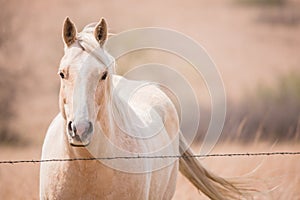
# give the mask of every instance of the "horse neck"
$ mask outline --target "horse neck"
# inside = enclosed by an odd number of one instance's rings
[[[97,117],[97,122],[106,136],[106,137],[110,138],[114,132],[115,123],[113,119],[113,115],[111,106],[112,104],[112,79],[112,75],[111,75],[109,76],[108,77],[107,83],[105,86],[103,93],[103,95],[100,101],[100,108]]]

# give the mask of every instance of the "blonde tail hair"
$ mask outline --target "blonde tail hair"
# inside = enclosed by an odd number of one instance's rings
[[[180,153],[182,156],[179,161],[179,167],[180,171],[196,188],[202,192],[212,200],[217,200],[240,199],[245,197],[242,191],[245,189],[239,188],[236,183],[232,183],[222,178],[215,175],[204,168],[194,155],[190,148],[187,145],[182,135],[180,135]]]

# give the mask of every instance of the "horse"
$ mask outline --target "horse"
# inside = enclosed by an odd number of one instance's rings
[[[196,158],[184,140],[183,134],[179,130],[179,118],[175,107],[170,97],[159,85],[130,80],[116,74],[114,67],[115,60],[105,49],[105,44],[108,38],[108,29],[106,21],[103,17],[99,22],[87,25],[82,31],[78,33],[75,25],[68,16],[64,21],[62,33],[64,45],[64,55],[61,59],[58,74],[61,80],[59,96],[59,112],[50,125],[46,134],[42,150],[42,159],[65,158],[82,158],[115,157],[120,159],[94,160],[75,160],[71,162],[42,162],[40,168],[40,199],[136,199],[140,200],[153,199],[172,199],[175,192],[177,175],[179,171],[200,191],[211,199],[240,199],[243,194],[236,185],[206,170]],[[149,157],[143,155],[162,155],[182,155],[168,159]],[[140,157],[140,159],[127,159],[123,156],[132,155]]]

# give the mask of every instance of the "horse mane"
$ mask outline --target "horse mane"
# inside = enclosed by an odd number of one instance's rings
[[[141,116],[140,112],[129,105],[128,102],[130,99],[130,95],[132,95],[136,92],[141,88],[151,85],[156,87],[156,84],[150,82],[144,81],[136,81],[128,80],[121,76],[116,76],[115,67],[115,60],[105,49],[101,47],[97,41],[94,36],[94,30],[97,23],[91,23],[86,26],[83,29],[78,35],[77,37],[79,45],[86,51],[96,58],[99,62],[107,66],[111,74],[110,83],[108,83],[108,97],[110,102],[111,110],[115,118],[122,130],[126,132],[134,132],[138,134],[142,132],[139,127],[144,127],[145,125],[144,116]],[[137,137],[146,137],[141,135]],[[151,119],[154,120],[161,120],[159,119]],[[151,111],[155,112],[154,110]]]
[[[93,33],[94,30],[97,24],[97,22],[92,22],[94,23],[90,23],[85,26],[82,31],[82,32],[89,33]]]

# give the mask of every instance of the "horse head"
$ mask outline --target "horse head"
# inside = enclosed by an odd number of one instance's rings
[[[99,23],[88,25],[78,34],[74,23],[67,17],[64,22],[63,28],[64,54],[63,58],[61,60],[58,73],[61,79],[60,96],[60,110],[65,120],[66,131],[69,141],[72,146],[87,146],[91,142],[91,138],[93,134],[95,125],[104,100],[108,97],[107,90],[109,86],[108,82],[109,82],[111,71],[111,64],[115,62],[113,59],[103,48],[107,39],[107,26],[106,21],[102,18]]]

